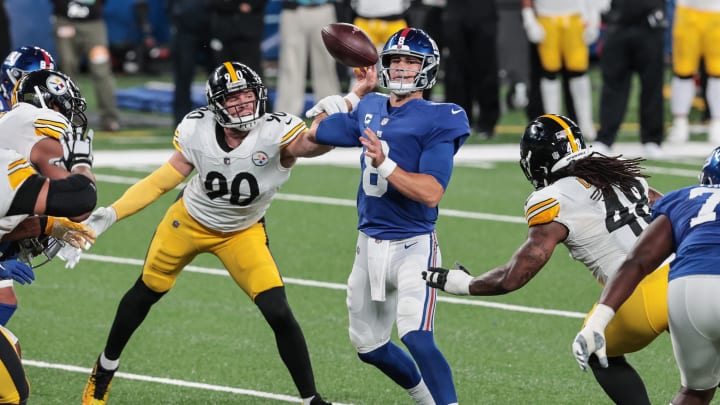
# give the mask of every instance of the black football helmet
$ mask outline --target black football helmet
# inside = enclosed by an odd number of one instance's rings
[[[706,159],[704,163],[701,171],[698,177],[700,184],[709,185],[715,185],[720,184],[720,147],[716,147]]]
[[[564,116],[553,114],[546,114],[536,118],[526,128],[520,143],[520,165],[526,177],[537,190],[551,184],[550,175],[565,167],[573,161],[586,157],[591,154],[591,149],[587,148],[581,132],[576,123]]]
[[[66,117],[72,124],[76,134],[83,135],[87,127],[87,118],[84,113],[87,107],[86,101],[82,96],[77,85],[66,74],[53,70],[38,70],[26,73],[15,86],[12,96],[12,104],[23,102],[28,103],[40,108],[46,108],[56,110]]]
[[[266,111],[267,97],[267,90],[260,77],[254,70],[239,62],[224,62],[211,73],[206,85],[206,95],[209,108],[214,114],[217,122],[224,127],[233,128],[243,131],[248,131],[255,127]],[[256,97],[254,114],[237,117],[225,108],[225,100],[229,95],[245,89],[252,89]]]
[[[429,89],[436,83],[440,61],[440,52],[435,42],[427,33],[420,29],[407,27],[400,30],[391,36],[385,44],[379,56],[381,65],[379,72],[379,86],[385,88],[398,95],[403,95],[422,90]],[[390,60],[397,55],[403,55],[416,57],[422,60],[421,69],[416,75],[413,83],[403,83],[398,81],[390,82]]]

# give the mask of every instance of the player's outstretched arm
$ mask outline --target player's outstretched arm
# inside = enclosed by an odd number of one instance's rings
[[[108,208],[114,211],[116,217],[115,220],[119,220],[129,216],[143,209],[159,198],[164,194],[178,186],[194,170],[194,166],[183,156],[181,152],[175,151],[167,162],[143,179],[126,190],[126,192]]]
[[[475,277],[471,277],[467,274],[463,275],[462,271],[468,272],[465,268],[447,270],[440,268],[430,268],[427,272],[423,272],[423,277],[429,286],[443,289],[453,294],[482,296],[501,295],[519,289],[532,279],[544,266],[550,259],[555,247],[567,237],[567,230],[562,224],[551,222],[546,224],[536,225],[529,228],[527,239],[518,249],[507,263]],[[452,291],[447,289],[450,284]],[[463,282],[468,284],[463,287]],[[447,280],[444,285],[443,280]]]

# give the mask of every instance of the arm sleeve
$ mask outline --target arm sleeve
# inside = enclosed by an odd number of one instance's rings
[[[452,173],[453,166],[454,144],[451,142],[444,142],[433,145],[431,148],[424,150],[420,158],[419,171],[421,173],[429,174],[436,178],[445,190],[446,189]]]
[[[131,215],[141,210],[156,200],[165,193],[179,185],[186,178],[182,174],[175,169],[169,162],[167,162],[152,173],[129,188],[126,191],[120,198],[111,205],[117,215],[118,220]]]
[[[342,147],[356,147],[361,146],[359,139],[360,135],[357,129],[356,123],[351,114],[343,113],[337,113],[329,116],[319,123],[316,133],[316,141],[321,144]]]

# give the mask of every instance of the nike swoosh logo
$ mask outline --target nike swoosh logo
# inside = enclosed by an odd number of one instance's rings
[[[451,109],[451,113],[454,115],[455,115],[463,111],[462,109],[454,110],[456,109]]]
[[[404,248],[407,249],[417,244],[419,242],[415,242],[408,244],[404,244]]]

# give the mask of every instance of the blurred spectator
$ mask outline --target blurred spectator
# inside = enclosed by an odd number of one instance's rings
[[[567,0],[560,2],[553,0],[521,0],[523,25],[529,40],[537,45],[542,71],[540,82],[540,91],[545,113],[562,114],[561,107],[562,85],[560,79],[562,69],[566,70],[569,78],[568,86],[572,95],[577,122],[586,140],[593,140],[597,137],[593,120],[591,82],[588,75],[589,61],[589,44],[594,43],[599,34],[600,14],[594,7],[589,7],[590,0]]]
[[[498,14],[495,0],[447,0],[444,17],[443,41],[449,52],[448,63],[444,63],[445,69],[445,101],[458,104],[464,108],[475,131],[482,138],[489,139],[495,136],[495,127],[499,119],[500,111],[499,69],[497,44]],[[473,108],[474,101],[479,105],[479,115],[474,117]]]
[[[262,75],[262,65],[261,45],[264,28],[264,17],[267,0],[209,0],[210,8],[210,24],[211,40],[210,45],[215,55],[214,59],[218,63],[225,61],[237,61],[241,62]]]
[[[371,40],[380,51],[389,37],[401,29],[408,26],[407,22],[405,18],[405,13],[410,4],[409,0],[351,0],[351,6],[355,13],[355,17],[352,23],[367,33]]]
[[[0,0],[0,55],[6,55],[10,52],[11,48],[10,29],[9,24],[9,20],[5,4],[5,0]]]
[[[336,63],[324,47],[320,32],[321,28],[337,21],[335,6],[328,0],[283,0],[283,6],[280,16],[280,51],[278,65],[277,93],[274,110],[288,113],[303,116],[304,96],[306,85],[308,59],[310,64],[312,85],[315,100],[319,100],[327,96],[339,93],[340,89],[338,75],[336,69]]]
[[[210,15],[207,2],[203,0],[167,0],[168,12],[171,18],[171,55],[173,70],[174,93],[173,100],[173,113],[175,125],[179,124],[183,117],[193,109],[191,94],[196,65],[202,64],[208,74],[215,68],[215,62],[209,46],[210,40]]]
[[[720,144],[720,56],[715,49],[719,45],[715,42],[720,36],[720,1],[703,3],[680,1],[675,10],[672,32],[672,69],[670,110],[673,116],[673,123],[667,138],[670,143],[683,143],[689,141],[689,114],[696,96],[696,78],[700,69],[700,63],[704,62],[707,84],[703,88],[710,114],[710,121],[708,129],[708,140],[715,145]],[[698,4],[703,4],[701,9]]]
[[[94,84],[96,99],[100,114],[100,128],[107,131],[116,131],[120,128],[119,115],[115,97],[115,80],[112,72],[106,25],[104,20],[102,0],[52,0],[53,5],[54,25],[57,53],[61,70],[71,78],[76,79],[79,73],[80,65],[87,58],[88,68]]]
[[[631,87],[633,73],[638,73],[640,82],[640,97],[639,110],[640,138],[646,158],[659,158],[662,154],[661,146],[664,129],[664,100],[663,96],[664,74],[664,31],[667,25],[664,14],[666,0],[612,0],[611,8],[604,16],[606,27],[603,50],[600,56],[602,79],[602,86],[600,104],[600,127],[597,140],[592,146],[597,150],[606,154],[611,152],[611,148],[617,137],[620,126],[626,113]]]
[[[419,28],[425,31],[429,36],[435,40],[441,55],[442,60],[444,53],[443,23],[442,19],[447,0],[420,0],[412,3],[408,12],[408,24],[413,27]],[[431,100],[433,88],[438,86],[432,88],[423,90],[423,99]],[[439,66],[438,81],[442,80],[443,74],[441,72],[444,68],[445,62]]]

